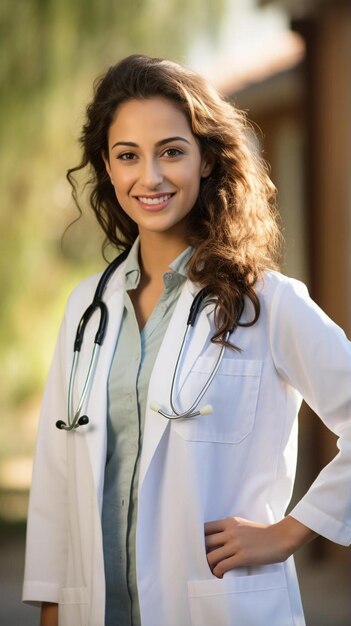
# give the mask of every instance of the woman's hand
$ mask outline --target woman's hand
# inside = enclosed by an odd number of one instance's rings
[[[268,564],[284,561],[300,547],[315,538],[317,534],[293,518],[289,516],[279,522],[272,525],[259,524],[242,518],[229,518],[205,523],[205,540],[208,564],[213,574],[221,579],[224,573],[232,569],[239,567]]]

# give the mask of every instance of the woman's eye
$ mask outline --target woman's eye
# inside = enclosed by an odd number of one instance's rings
[[[163,155],[169,157],[176,157],[182,154],[182,151],[176,148],[168,148],[168,149],[164,151]]]
[[[130,161],[128,160],[133,160],[135,157],[134,153],[128,152],[122,154],[117,157],[119,160]]]

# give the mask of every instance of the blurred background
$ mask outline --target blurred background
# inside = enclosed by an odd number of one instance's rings
[[[127,0],[0,0],[0,198],[0,279],[1,283],[0,334],[1,373],[0,382],[0,546],[1,624],[18,626],[38,623],[38,611],[20,604],[26,510],[40,398],[64,305],[71,288],[83,277],[104,267],[100,251],[102,239],[82,195],[83,217],[62,236],[67,226],[78,216],[65,177],[66,169],[79,161],[78,137],[94,79],[120,58],[133,52],[167,57],[190,66],[209,78],[222,92],[247,111],[256,128],[265,158],[270,165],[272,178],[277,187],[287,249],[283,271],[306,282],[314,299],[351,337],[351,127],[351,2],[338,0]],[[319,538],[297,556],[307,626],[349,626],[351,622],[351,551]],[[322,467],[336,452],[335,439],[305,405],[301,411],[299,469],[294,499],[298,499]]]

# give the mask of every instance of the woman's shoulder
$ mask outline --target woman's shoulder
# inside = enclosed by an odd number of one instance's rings
[[[288,314],[299,311],[307,306],[311,306],[312,302],[306,284],[300,280],[286,275],[278,271],[270,270],[266,270],[256,285],[256,292],[259,298],[262,308],[267,310],[271,316],[277,309],[282,314]]]
[[[80,281],[72,291],[68,298],[68,307],[78,305],[79,307],[83,306],[87,307],[92,302],[98,285],[105,272],[108,268],[107,267],[102,271],[89,276]],[[108,300],[111,294],[123,284],[125,260],[123,260],[119,266],[115,268],[111,274],[110,270],[108,276],[106,279],[106,283],[102,289],[103,297],[104,300]]]
[[[287,324],[291,323],[295,324],[303,321],[306,326],[311,328],[316,327],[321,323],[327,326],[334,324],[328,316],[311,297],[308,289],[304,282],[295,278],[289,277],[277,271],[267,271],[258,285],[256,292],[260,300],[261,306],[267,313],[271,320],[275,320],[279,317]]]
[[[82,301],[83,300],[92,300],[97,286],[100,279],[102,275],[102,272],[100,272],[89,276],[83,279],[75,286],[71,292],[68,297],[68,306]]]
[[[308,289],[305,283],[298,279],[286,275],[278,271],[272,270],[266,270],[261,279],[257,282],[256,291],[264,297],[273,297],[279,293],[284,292],[292,292],[304,297],[308,296]]]

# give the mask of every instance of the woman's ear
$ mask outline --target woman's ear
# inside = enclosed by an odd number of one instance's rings
[[[107,173],[109,175],[112,185],[113,183],[112,178],[112,174],[110,165],[108,157],[104,151],[101,154],[104,162]]]
[[[210,151],[204,153],[202,158],[201,173],[201,177],[203,178],[207,178],[211,174],[213,169],[215,165],[215,156]]]

